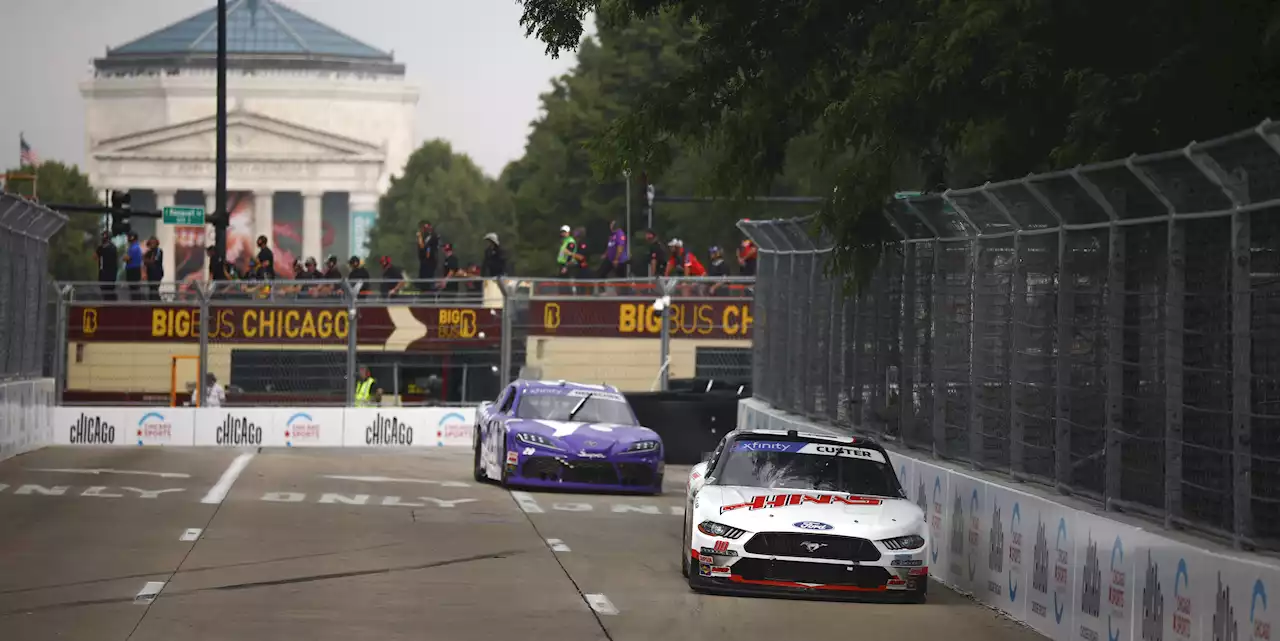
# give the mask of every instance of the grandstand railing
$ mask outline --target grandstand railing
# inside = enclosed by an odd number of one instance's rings
[[[901,440],[907,446],[1097,500],[1108,508],[1155,515],[1169,526],[1194,528],[1229,537],[1239,546],[1276,548],[1280,541],[1280,174],[1280,125],[1267,121],[1253,129],[1175,150],[963,189],[890,200],[884,212],[902,239],[884,246],[879,265],[852,297],[823,269],[833,243],[806,219],[740,222],[739,226],[760,247],[753,382],[754,395],[779,409]]]
[[[632,391],[666,388],[673,367],[682,376],[749,381],[749,337],[753,320],[751,278],[707,278],[611,280],[475,279],[412,281],[393,294],[385,294],[399,281],[192,281],[181,283],[60,283],[59,326],[68,348],[56,367],[60,403],[166,405],[189,402],[193,389],[208,389],[210,372],[228,389],[228,405],[352,405],[359,368],[369,366],[388,404],[474,403],[495,397],[502,385],[520,375],[610,382]]]

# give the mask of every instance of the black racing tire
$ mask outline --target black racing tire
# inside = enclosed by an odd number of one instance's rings
[[[504,487],[506,487],[508,483],[508,469],[507,460],[508,448],[506,436],[504,433],[502,436],[502,447],[501,456],[499,457],[500,479],[500,484]]]
[[[690,561],[691,537],[691,531],[689,523],[689,518],[686,512],[683,522],[684,532],[682,536],[681,565],[682,576],[689,580],[691,572]]]
[[[481,453],[482,449],[481,442],[480,429],[477,425],[475,430],[474,449],[473,472],[474,480],[479,483],[486,483],[490,481],[482,468],[482,457]]]
[[[914,604],[923,604],[927,602],[927,595],[929,579],[926,577],[918,588],[909,592],[906,597],[906,602]]]

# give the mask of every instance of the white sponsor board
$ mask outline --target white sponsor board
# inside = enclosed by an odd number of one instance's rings
[[[106,407],[58,407],[54,414],[53,443],[60,445],[120,446],[137,444],[131,437],[134,433],[129,422],[132,414],[128,408]]]
[[[1229,553],[1210,541],[1197,545],[1175,541],[1155,529],[1131,525],[1057,502],[1051,494],[1036,495],[1008,485],[1006,480],[940,465],[916,452],[891,450],[889,457],[909,499],[925,503],[931,536],[930,574],[950,587],[965,591],[1057,641],[1184,641],[1197,640],[1272,641],[1280,607],[1270,605],[1280,587],[1280,562],[1265,557]],[[738,426],[743,428],[804,431],[839,434],[836,430],[806,422],[750,398],[739,403]]]
[[[341,408],[279,408],[274,410],[272,429],[287,447],[335,447],[343,445],[345,411]]]
[[[46,446],[54,441],[55,416],[53,379],[35,379],[35,380],[0,383],[0,460]]]
[[[142,446],[189,446],[194,443],[195,433],[195,408],[131,408],[125,410],[125,427],[131,431],[130,437],[135,445]]]
[[[376,407],[351,409],[344,410],[345,422],[343,445],[357,447],[409,447],[429,445],[435,445],[435,425],[429,423],[429,414],[422,409]]]
[[[275,423],[276,413],[275,409],[244,408],[233,407],[229,408],[201,408],[196,411],[194,444],[198,446],[212,446],[237,448],[286,446],[282,429],[276,429]]]

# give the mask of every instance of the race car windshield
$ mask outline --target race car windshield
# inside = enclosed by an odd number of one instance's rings
[[[579,409],[572,419],[576,422],[617,424],[622,425],[636,425],[636,420],[624,398],[618,396],[590,393],[578,395],[554,394],[541,394],[532,391],[523,393],[514,416],[525,419],[566,421],[577,407]]]
[[[814,443],[775,441],[744,441],[736,443],[723,462],[717,484],[778,489],[812,490],[887,497],[901,497],[901,489],[892,468],[879,450]]]

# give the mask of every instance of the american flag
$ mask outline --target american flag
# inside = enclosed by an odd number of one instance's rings
[[[25,140],[24,135],[20,133],[20,165],[25,166],[37,166],[39,163],[39,157]]]

